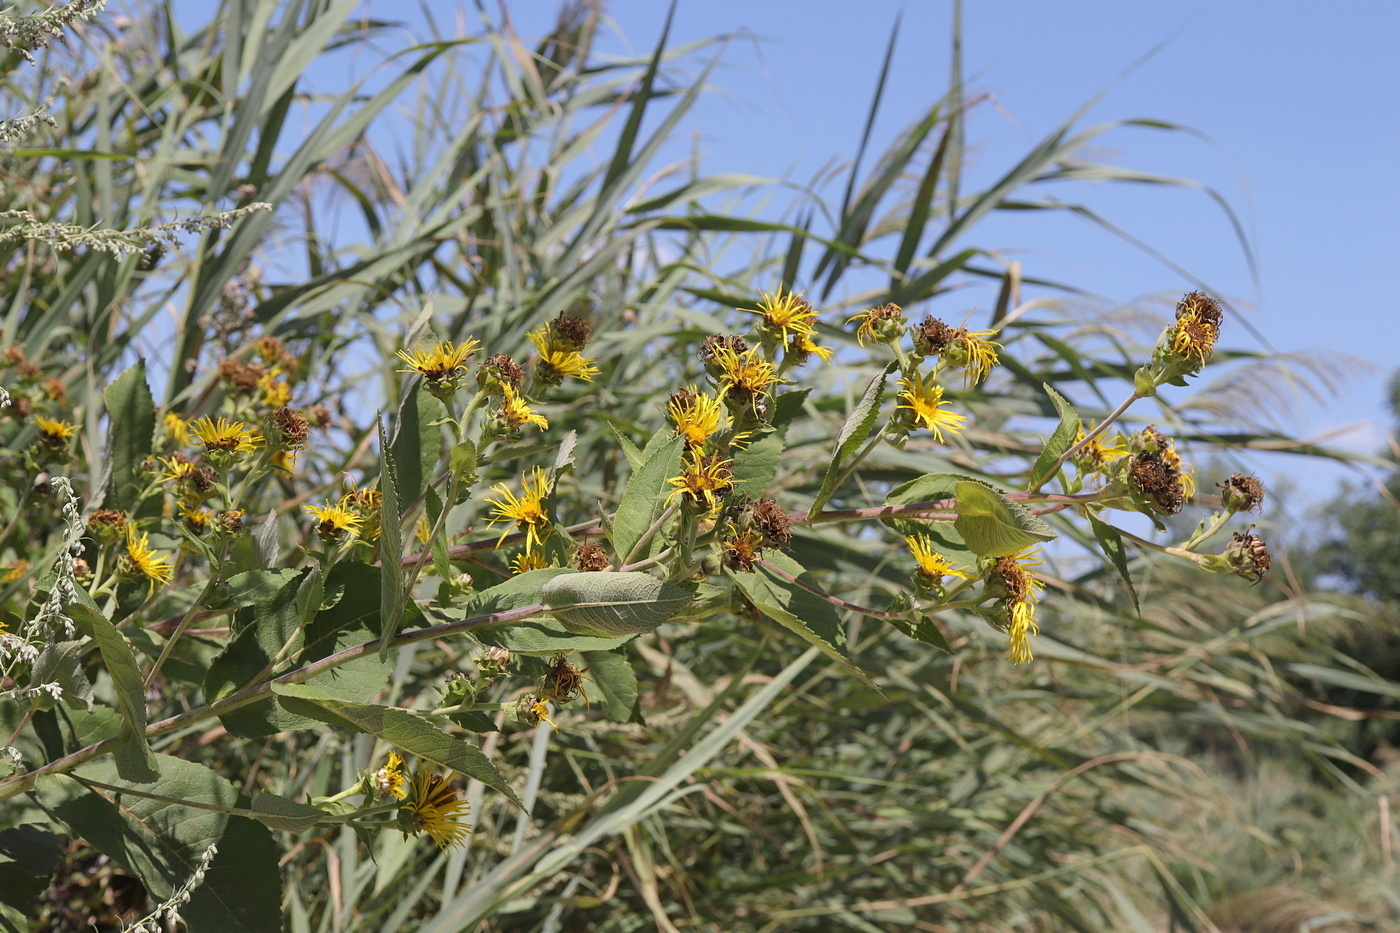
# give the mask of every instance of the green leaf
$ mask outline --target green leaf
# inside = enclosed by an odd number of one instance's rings
[[[582,652],[582,658],[587,667],[588,681],[595,685],[603,696],[608,718],[615,722],[630,722],[639,720],[639,692],[635,672],[622,651],[594,651]]]
[[[282,705],[295,713],[348,729],[373,735],[419,758],[458,772],[498,790],[519,806],[524,807],[515,792],[489,759],[480,750],[461,739],[446,734],[423,718],[403,709],[347,702],[311,685],[274,684],[273,689]]]
[[[918,641],[931,645],[948,654],[953,654],[952,649],[942,631],[933,617],[922,613],[917,613],[915,619],[890,619],[891,624],[898,630],[907,636]]]
[[[542,591],[544,604],[567,630],[580,634],[614,638],[649,632],[681,611],[694,597],[686,590],[642,572],[610,572],[602,571],[562,575],[547,582]]]
[[[272,829],[296,833],[303,832],[311,828],[326,815],[321,809],[304,804],[298,803],[275,794],[267,793],[260,793],[253,796],[250,807],[250,817]]]
[[[388,647],[402,623],[404,603],[402,519],[394,455],[391,450],[383,420],[379,419],[379,435],[382,460],[379,487],[381,495],[381,512],[379,546],[381,587],[380,594],[381,630],[379,648],[380,661],[387,660]]]
[[[33,664],[30,682],[38,684],[57,682],[62,687],[63,701],[69,705],[89,711],[93,708],[93,688],[82,668],[82,656],[87,643],[82,640],[45,642]]]
[[[1081,426],[1081,420],[1076,410],[1057,392],[1048,384],[1043,384],[1043,388],[1051,400],[1060,416],[1060,422],[1033,465],[1028,486],[1029,489],[1037,489],[1052,478],[1051,470],[1060,456],[1072,446]]]
[[[873,429],[883,401],[885,380],[898,364],[890,362],[871,380],[847,418],[838,436],[836,450],[826,472],[819,490],[809,510],[809,514],[817,515],[833,495],[844,471],[844,465],[867,440]]]
[[[396,469],[397,491],[403,501],[413,502],[423,493],[440,458],[441,428],[436,422],[443,416],[442,402],[422,389],[410,392],[402,400],[396,415],[395,433],[390,450]]]
[[[816,582],[805,568],[794,559],[779,551],[768,551],[766,558],[749,573],[730,572],[730,577],[752,604],[774,621],[793,632],[868,686],[878,689],[865,673],[850,659],[845,650],[846,632],[834,605],[787,578],[791,577],[814,587]]]
[[[448,549],[446,529],[444,525],[433,537],[430,546],[435,574],[443,581],[451,580],[453,576]],[[430,485],[424,490],[425,498],[425,507],[429,528],[438,528],[438,523],[444,508],[441,498]]]
[[[638,543],[665,509],[667,480],[680,474],[684,438],[676,436],[660,444],[643,465],[630,479],[613,520],[613,549],[619,562],[627,560]],[[639,556],[647,557],[661,546],[661,537],[658,533]]]
[[[736,491],[755,499],[762,497],[774,478],[785,447],[785,440],[788,428],[792,422],[802,411],[804,402],[811,389],[805,389],[779,394],[773,401],[771,422],[767,429],[743,447],[734,449],[732,470]]]
[[[958,516],[954,525],[972,551],[982,556],[1006,556],[1014,554],[1033,544],[1046,542],[1058,536],[1054,530],[1019,504],[1010,500],[989,486],[977,481],[963,481],[956,484],[956,511]]]
[[[1109,558],[1125,584],[1135,611],[1140,615],[1141,611],[1134,585],[1130,576],[1127,562],[1128,558],[1121,537],[1115,529],[1092,514],[1088,514],[1088,520],[1093,533],[1104,553]]]
[[[452,475],[457,478],[464,487],[468,487],[476,482],[477,453],[475,445],[471,440],[464,440],[452,447],[449,453],[449,469]]]
[[[137,783],[151,783],[159,777],[159,767],[145,737],[147,722],[144,683],[131,648],[121,634],[82,588],[75,590],[76,599],[68,605],[68,611],[79,632],[96,643],[106,668],[113,681],[118,705],[123,717],[123,741],[112,754],[122,778]]]
[[[965,568],[973,566],[978,556],[969,547],[951,520],[936,521],[905,515],[882,518],[883,523],[901,536],[925,535],[937,551],[955,563]],[[947,502],[941,513],[953,514],[957,483],[971,479],[957,474],[929,473],[904,483],[889,492],[884,499],[885,505],[911,505],[924,502]]]
[[[62,854],[55,835],[39,825],[27,824],[0,831],[0,929],[8,933],[29,933],[31,919],[39,915],[35,899],[49,887],[50,877],[61,860]]]
[[[314,615],[302,630],[303,649],[287,667],[303,666],[342,650],[379,640],[379,581],[377,569],[361,562],[345,561],[335,565],[324,583],[324,601],[334,604],[316,611],[317,605],[307,607]],[[381,661],[376,653],[342,665],[309,681],[348,701],[368,701],[385,686],[392,661]],[[288,713],[270,697],[224,714],[219,719],[231,733],[249,738],[316,725],[314,721]]]
[[[108,507],[124,509],[142,515],[150,513],[159,514],[159,497],[152,497],[138,510],[138,497],[146,484],[139,464],[153,453],[157,410],[147,382],[144,361],[139,361],[115,379],[104,391],[109,421],[107,448],[107,457],[111,465],[111,484],[108,494]]]
[[[101,760],[81,766],[70,775],[45,775],[36,783],[35,794],[40,805],[75,836],[83,838],[140,879],[155,898],[166,899],[192,875],[208,845],[217,844],[218,851],[205,878],[181,913],[191,933],[264,933],[281,930],[281,890],[277,849],[267,829],[252,821],[215,810],[173,806],[171,800],[195,800],[214,807],[235,808],[238,803],[238,788],[207,767],[178,758],[160,755],[158,781],[138,787],[122,780],[111,761]]]
[[[630,469],[635,473],[644,465],[645,459],[641,450],[637,448],[635,444],[615,427],[610,425],[611,430],[619,446],[628,461]]]
[[[483,644],[502,647],[516,653],[534,656],[549,656],[561,651],[578,651],[615,648],[619,642],[614,638],[591,637],[570,632],[553,618],[542,616],[474,630],[471,635]],[[578,571],[568,568],[544,568],[515,576],[475,595],[463,610],[451,614],[439,612],[433,614],[451,621],[519,609],[533,605],[540,605],[543,612],[543,588],[548,581],[564,575],[576,575]]]

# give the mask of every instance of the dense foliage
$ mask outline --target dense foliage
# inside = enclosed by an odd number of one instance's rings
[[[595,54],[596,4],[564,6],[555,32],[532,45],[490,20],[468,37],[397,45],[387,24],[349,17],[359,2],[229,2],[192,34],[163,11],[122,23],[76,1],[57,20],[11,20],[6,96],[25,117],[6,125],[8,152],[0,532],[6,758],[0,762],[0,926],[17,930],[184,923],[190,931],[554,929],[1212,929],[1258,925],[1263,914],[1347,924],[1400,907],[1376,879],[1392,869],[1384,749],[1358,746],[1332,727],[1375,711],[1311,699],[1318,682],[1384,695],[1397,689],[1342,649],[1357,606],[1287,592],[1251,516],[1266,508],[1263,484],[1242,472],[1197,478],[1184,458],[1222,463],[1248,447],[1306,450],[1250,417],[1268,356],[1228,348],[1230,308],[1188,282],[1160,314],[1100,315],[980,240],[979,222],[996,211],[1093,211],[1032,193],[1037,182],[1172,182],[1084,158],[1085,147],[1112,131],[1171,132],[1153,121],[1057,129],[982,191],[966,183],[962,75],[832,205],[800,192],[789,224],[725,212],[726,198],[770,190],[768,181],[661,163],[677,124],[702,98],[722,45],[618,59]],[[348,49],[384,57],[370,79],[337,94],[308,89],[311,64]],[[1254,813],[1229,802],[1262,791],[1260,757],[1292,763],[1291,784]],[[1296,813],[1350,831],[1313,857],[1284,824]],[[998,282],[1001,299],[973,323],[955,287],[973,278]],[[83,41],[40,49],[54,29]]]

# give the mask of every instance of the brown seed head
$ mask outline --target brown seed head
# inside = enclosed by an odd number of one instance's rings
[[[595,572],[607,570],[610,562],[606,551],[601,545],[594,543],[584,543],[579,546],[574,555],[574,565],[580,570],[586,572]]]
[[[587,322],[580,318],[562,313],[551,323],[551,332],[558,342],[567,349],[578,351],[583,349],[591,338],[592,328]]]
[[[705,363],[712,363],[715,359],[716,352],[721,349],[729,349],[738,354],[745,353],[748,348],[747,343],[740,336],[710,335],[705,338],[701,345],[698,358]]]
[[[1271,555],[1263,539],[1250,531],[1243,533],[1235,532],[1225,550],[1224,555],[1235,574],[1257,583],[1271,569]]]
[[[10,346],[5,348],[0,356],[0,361],[3,361],[3,365],[7,367],[17,366],[26,362],[26,357],[25,352],[22,347],[16,346]]]
[[[275,410],[271,418],[281,450],[298,450],[307,446],[310,426],[307,420],[294,410],[285,407]]]
[[[792,537],[790,520],[782,508],[772,498],[759,498],[753,505],[753,518],[769,543],[781,547],[787,547]]]
[[[1263,500],[1265,493],[1264,484],[1257,478],[1236,473],[1232,475],[1229,479],[1217,485],[1221,492],[1221,501],[1223,507],[1233,513],[1256,510]]]
[[[478,370],[478,384],[484,387],[491,383],[510,386],[514,389],[518,389],[523,380],[524,374],[523,368],[508,354],[501,353],[493,355],[480,364]]]
[[[587,669],[580,669],[569,662],[566,654],[561,653],[554,656],[540,683],[539,696],[544,699],[552,701],[560,705],[566,704],[577,698],[583,692],[584,675]]]
[[[1180,471],[1168,464],[1159,452],[1145,452],[1135,455],[1129,466],[1129,476],[1134,486],[1152,505],[1165,514],[1173,515],[1179,512],[1183,506],[1186,498]]]
[[[959,336],[959,330],[948,326],[943,321],[928,315],[924,320],[913,332],[913,337],[916,351],[923,355],[936,355],[940,353]]]

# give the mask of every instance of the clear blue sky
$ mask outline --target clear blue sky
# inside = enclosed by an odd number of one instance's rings
[[[1096,93],[1110,88],[1081,125],[1140,116],[1190,125],[1207,138],[1134,129],[1110,134],[1094,153],[1128,167],[1199,180],[1220,191],[1241,214],[1259,259],[1261,286],[1257,291],[1231,228],[1204,194],[1104,185],[1082,197],[1107,218],[1148,242],[1250,311],[1250,321],[1277,351],[1322,350],[1373,361],[1322,403],[1301,402],[1279,426],[1304,437],[1354,425],[1342,444],[1371,452],[1382,448],[1391,421],[1381,400],[1386,377],[1400,365],[1400,323],[1382,290],[1391,261],[1400,266],[1400,130],[1394,121],[1400,74],[1393,46],[1400,29],[1400,2],[1368,0],[1326,5],[1300,0],[1244,0],[1180,4],[968,0],[964,14],[964,61],[970,90],[994,95],[970,117],[968,139],[974,180],[994,178]],[[672,46],[723,33],[739,33],[711,80],[718,88],[683,126],[700,138],[707,172],[737,171],[807,182],[828,161],[854,156],[892,25],[903,15],[892,74],[873,149],[875,153],[948,86],[951,4],[948,0],[680,0],[671,38]],[[1082,221],[1018,216],[978,230],[977,244],[1019,250],[1028,272],[1066,280],[1115,301],[1189,290],[1181,275]],[[655,46],[669,5],[661,0],[617,0],[606,7],[615,27],[601,48],[645,52]],[[560,4],[552,0],[504,2],[518,32],[528,38],[546,33]],[[1266,477],[1277,470],[1329,488],[1341,471],[1308,467],[1294,459],[1259,466]],[[418,27],[422,14],[405,0],[365,0],[368,14]],[[458,21],[456,0],[423,0],[443,26]],[[206,16],[213,3],[179,0],[181,19]],[[1243,328],[1228,328],[1222,344],[1259,349]],[[1119,78],[1131,64],[1163,41],[1167,45],[1134,72]],[[311,75],[314,85],[345,80],[343,70]]]

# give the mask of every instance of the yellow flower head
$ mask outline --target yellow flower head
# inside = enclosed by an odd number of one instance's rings
[[[187,429],[189,443],[202,443],[208,453],[244,453],[252,451],[264,442],[259,433],[242,422],[234,421],[221,417],[216,420],[206,416],[191,422]]]
[[[935,550],[930,539],[924,535],[905,538],[918,565],[918,573],[931,582],[938,583],[945,576],[953,576],[965,579],[969,576],[968,572],[956,567],[943,555]]]
[[[411,790],[400,807],[401,822],[411,834],[426,832],[440,848],[463,845],[472,831],[469,825],[462,821],[470,815],[470,806],[451,785],[449,778],[435,773],[431,767],[421,764],[414,774]]]
[[[359,516],[363,521],[363,525],[358,531],[360,537],[366,540],[376,540],[380,534],[383,496],[379,490],[372,487],[350,489],[339,501],[338,506]]]
[[[1127,440],[1120,435],[1114,435],[1112,439],[1106,439],[1106,435],[1100,434],[1081,449],[1075,459],[1088,471],[1100,471],[1107,465],[1128,455]],[[1075,445],[1080,444],[1089,435],[1082,425],[1073,441]],[[1088,431],[1092,432],[1096,425],[1091,421]]]
[[[36,415],[34,421],[39,430],[39,442],[43,445],[50,448],[65,448],[70,440],[74,437],[79,426],[63,420],[55,420]]]
[[[514,574],[522,574],[534,570],[549,567],[550,563],[542,551],[535,551],[527,550],[513,557],[510,563],[511,569]]]
[[[1218,338],[1223,315],[1219,302],[1199,291],[1187,293],[1177,305],[1176,320],[1171,336],[1171,349],[1178,357],[1194,361],[1197,369],[1213,356],[1213,349]]]
[[[1040,632],[1034,618],[1038,592],[1044,585],[1030,569],[1042,565],[1043,561],[1035,559],[1040,552],[1039,548],[1028,547],[1013,555],[995,558],[987,583],[1003,593],[1008,614],[1008,648],[1006,656],[1011,663],[1022,664],[1033,660],[1029,639]]]
[[[201,537],[209,531],[213,520],[213,515],[209,510],[199,507],[181,506],[179,513],[185,526],[196,535]]]
[[[518,394],[515,388],[507,382],[501,385],[502,398],[499,414],[501,422],[512,432],[519,430],[524,424],[531,424],[541,429],[548,429],[549,421],[536,410],[532,409],[524,398]]]
[[[780,382],[773,364],[761,356],[758,347],[739,352],[729,346],[716,346],[713,352],[713,364],[716,370],[720,397],[724,398],[732,394],[740,397],[741,401],[748,401],[765,394],[776,384]]]
[[[430,383],[440,383],[458,376],[465,370],[468,358],[481,347],[475,339],[469,338],[460,345],[444,340],[431,347],[396,351],[397,356],[410,367],[399,371],[403,373],[419,373]]]
[[[188,422],[179,415],[172,411],[165,414],[162,420],[162,427],[165,437],[170,441],[177,444],[182,443],[187,437]]]
[[[276,409],[283,408],[289,404],[292,396],[292,390],[289,384],[276,378],[281,374],[281,369],[275,369],[260,377],[258,381],[258,387],[262,394],[262,403],[268,407]]]
[[[888,303],[883,305],[860,312],[847,319],[846,324],[859,321],[857,332],[858,343],[863,346],[867,343],[881,343],[897,341],[905,332],[907,325],[902,308],[895,303]]]
[[[675,426],[675,434],[683,437],[687,448],[699,448],[721,428],[723,408],[720,399],[698,392],[696,386],[690,386],[672,393],[667,405],[667,418]]]
[[[532,552],[538,550],[549,533],[551,521],[543,502],[550,491],[547,471],[539,467],[533,467],[529,476],[522,479],[522,493],[518,498],[503,484],[498,484],[495,488],[498,498],[486,497],[485,501],[494,507],[493,515],[488,519],[488,524],[493,525],[500,522],[511,522],[526,534],[526,550]],[[509,527],[501,536],[497,546],[511,533]]]
[[[996,335],[997,331],[991,329],[976,331],[971,331],[961,328],[956,331],[952,342],[944,352],[943,358],[951,364],[963,366],[965,373],[966,384],[970,386],[981,382],[999,362],[997,351],[1003,346],[986,338]]]
[[[401,800],[407,797],[407,776],[405,772],[403,756],[397,750],[391,750],[388,754],[386,764],[373,773],[373,782],[377,796],[392,796]]]
[[[157,553],[149,544],[147,533],[137,533],[134,526],[128,525],[126,531],[126,553],[121,557],[120,569],[123,574],[132,578],[141,578],[153,585],[157,583],[169,583],[173,576],[173,569],[168,558]]]
[[[833,353],[833,348],[817,345],[808,334],[797,334],[789,345],[787,350],[802,359],[811,354],[815,354],[820,359],[824,361],[829,360]]]
[[[898,408],[909,412],[907,419],[914,426],[921,426],[931,430],[936,441],[944,443],[943,431],[956,433],[964,430],[967,417],[942,407],[951,403],[943,402],[943,388],[935,382],[931,374],[920,374],[916,372],[910,376],[904,377],[899,381],[904,390],[898,393],[898,398],[904,401]]]
[[[776,293],[763,293],[756,309],[738,309],[762,316],[762,326],[771,333],[781,335],[781,341],[785,346],[793,335],[813,335],[816,313],[810,304],[799,294],[795,294],[781,286]]]
[[[333,505],[317,506],[308,505],[303,508],[317,520],[317,533],[323,541],[329,544],[336,543],[358,534],[364,522],[362,516],[338,503]]]
[[[557,385],[565,378],[571,377],[589,381],[600,372],[593,360],[583,357],[575,347],[564,344],[552,338],[551,327],[546,324],[527,335],[538,351],[537,370],[540,379],[546,384]]]
[[[29,570],[30,563],[27,559],[21,559],[0,566],[0,583],[6,584],[15,582],[22,578]],[[0,621],[0,631],[3,631],[4,623]]]
[[[720,497],[727,495],[733,488],[732,460],[723,459],[717,454],[706,455],[693,450],[685,459],[683,471],[679,477],[668,479],[668,483],[676,487],[668,498],[668,502],[677,496],[684,495],[686,503],[696,507],[703,506],[706,512],[713,513],[721,507]]]

